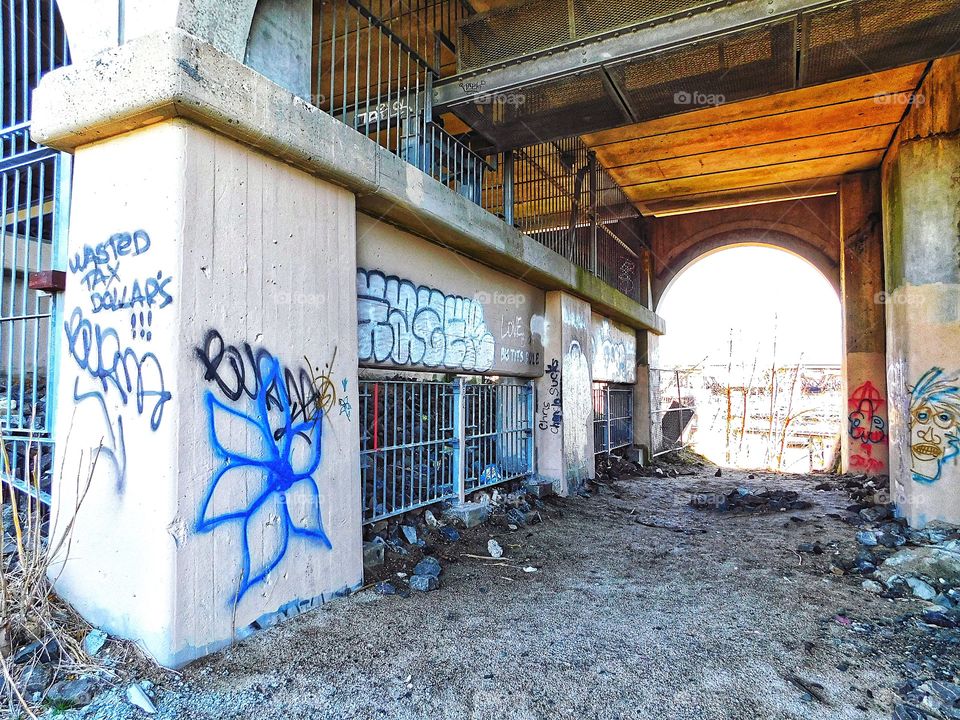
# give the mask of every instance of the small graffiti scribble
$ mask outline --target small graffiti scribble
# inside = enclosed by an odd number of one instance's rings
[[[849,405],[852,410],[848,417],[850,438],[866,444],[878,444],[886,441],[886,423],[879,411],[884,402],[882,397],[871,381],[866,381],[853,391],[849,399]]]

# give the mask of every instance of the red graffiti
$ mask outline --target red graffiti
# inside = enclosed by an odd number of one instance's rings
[[[879,413],[880,408],[885,402],[880,393],[870,381],[866,381],[853,392],[848,400],[851,411],[848,417],[849,423],[849,434],[852,439],[858,440],[865,445],[872,444],[878,444],[886,441],[885,420]]]
[[[884,465],[882,461],[872,457],[873,446],[864,442],[861,447],[862,454],[852,455],[850,459],[850,465],[852,469],[857,468],[862,470],[867,473],[883,471]]]

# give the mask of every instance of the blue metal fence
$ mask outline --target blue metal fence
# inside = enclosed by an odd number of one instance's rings
[[[31,279],[64,264],[58,253],[65,235],[70,175],[70,158],[36,144],[30,139],[31,94],[43,74],[70,61],[64,30],[54,0],[3,0],[0,10],[0,204],[0,478],[48,504],[52,458],[53,391],[55,380],[53,359],[55,300],[49,293],[31,287]]]
[[[525,477],[533,473],[533,390],[531,384],[481,383],[464,385],[464,485],[467,493],[509,480]]]
[[[605,454],[633,444],[633,387],[599,382],[593,384],[594,426],[594,436],[595,454]]]
[[[360,461],[362,517],[364,523],[370,523],[444,500],[461,500],[466,493],[530,475],[533,471],[532,423],[533,419],[533,391],[531,383],[477,381],[460,378],[450,382],[411,380],[360,380]]]

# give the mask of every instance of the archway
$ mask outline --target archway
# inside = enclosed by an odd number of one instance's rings
[[[695,407],[684,437],[696,450],[716,463],[734,466],[804,472],[833,466],[840,437],[842,330],[841,304],[837,289],[820,264],[778,244],[746,241],[719,243],[698,251],[666,284],[656,311],[667,321],[668,334],[659,340],[660,396],[678,398],[676,404]]]

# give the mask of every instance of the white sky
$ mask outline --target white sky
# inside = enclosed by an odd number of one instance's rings
[[[804,260],[785,251],[766,247],[736,247],[717,252],[689,265],[675,280],[664,295],[657,311],[667,322],[667,334],[660,338],[660,367],[697,364],[709,355],[708,363],[727,364],[730,330],[734,332],[734,362],[752,362],[759,349],[760,363],[766,365],[772,360],[774,327],[777,341],[776,360],[779,365],[797,364],[802,359],[804,364],[840,364],[842,348],[840,303],[836,291],[818,270]]]

